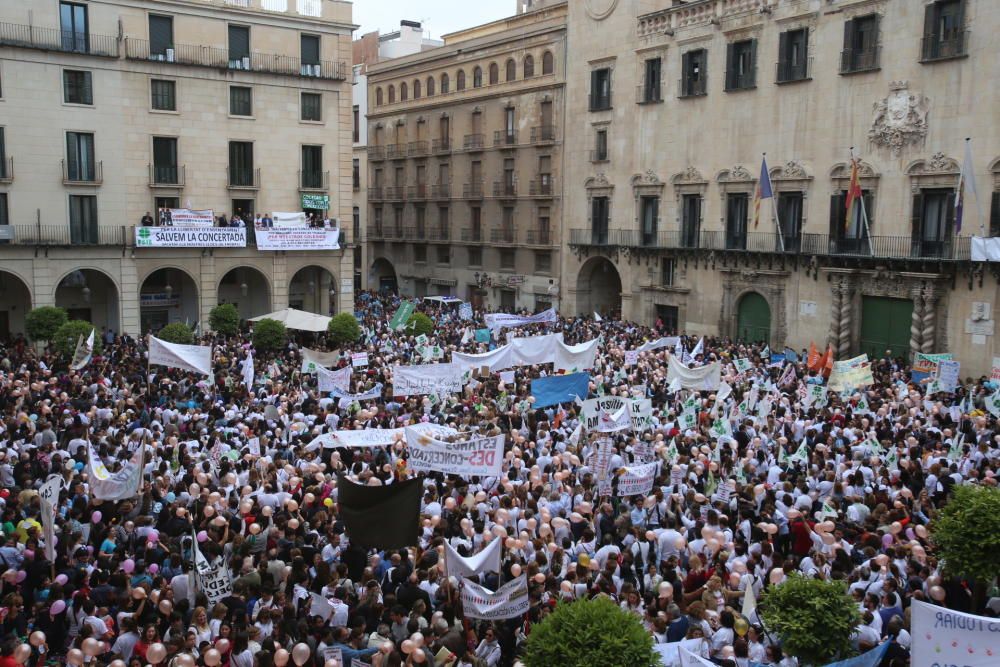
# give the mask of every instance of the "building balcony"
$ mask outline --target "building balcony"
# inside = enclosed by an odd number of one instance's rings
[[[425,184],[416,184],[418,185],[408,186],[407,191],[407,200],[412,201],[424,201],[428,199],[429,191],[429,187]]]
[[[553,197],[555,192],[554,179],[550,174],[542,174],[538,179],[530,181],[529,186],[529,195],[535,197]]]
[[[548,144],[554,142],[556,139],[556,133],[554,125],[542,125],[540,126],[532,127],[530,133],[530,142],[533,144]]]
[[[969,30],[954,30],[938,35],[925,35],[921,41],[921,62],[931,62],[968,56],[968,44]]]
[[[490,233],[490,242],[495,245],[508,246],[517,244],[517,232],[516,228],[508,226],[506,227],[502,226],[498,228],[492,229]]]
[[[74,31],[66,31],[55,28],[43,28],[31,25],[0,23],[0,46],[8,46],[112,58],[119,58],[119,40],[117,36],[99,35]]]
[[[729,234],[721,230],[676,230],[653,232],[629,229],[578,229],[570,229],[570,246],[579,246],[645,248],[667,250],[697,250],[787,254],[792,255],[864,258],[892,260],[919,260],[968,261],[970,257],[970,237],[954,237],[942,240],[928,240],[914,239],[909,236],[873,236],[869,238],[842,239],[832,238],[827,234],[804,233],[797,236],[782,235],[772,232],[748,232],[740,234]]]
[[[430,229],[427,237],[429,241],[446,242],[450,240],[450,230],[448,226],[437,226]]]
[[[405,198],[405,191],[407,189],[403,186],[388,186],[386,189],[385,199],[391,201],[403,201]]]
[[[100,186],[103,182],[103,162],[99,161],[87,164],[67,164],[66,160],[61,160],[62,172],[62,180],[64,185],[85,186]]]
[[[385,157],[385,147],[378,145],[371,145],[367,147],[367,156],[369,160],[383,160]]]
[[[841,52],[841,59],[840,74],[850,74],[875,71],[880,69],[880,48],[876,46],[870,49],[846,49]]]
[[[185,185],[185,165],[162,165],[148,164],[149,178],[149,188],[179,188]]]
[[[449,138],[441,138],[432,140],[432,152],[435,154],[445,154],[451,152],[451,143]]]
[[[384,226],[376,224],[378,225],[372,225],[368,227],[367,237],[369,241],[380,241],[385,239]]]
[[[663,102],[663,96],[661,87],[658,82],[655,84],[641,84],[636,87],[636,102],[639,104],[653,104]]]
[[[512,182],[498,181],[493,182],[493,198],[517,198],[517,188],[516,183]]]
[[[678,83],[678,98],[690,98],[707,96],[707,79],[703,76],[696,79],[688,77],[681,78]]]
[[[504,146],[513,147],[518,144],[518,134],[517,130],[498,130],[494,132],[494,147],[500,147]]]
[[[463,199],[483,199],[483,182],[474,182],[472,183],[467,183],[463,184]]]
[[[423,157],[429,155],[429,146],[428,141],[419,141],[409,142],[407,149],[408,155],[410,157]]]
[[[467,151],[482,151],[484,146],[484,135],[480,133],[478,134],[468,134],[464,136],[463,145],[463,149]]]
[[[299,170],[299,190],[305,192],[313,191],[316,192],[325,192],[329,191],[329,180],[330,172],[308,171],[303,171]]]
[[[386,157],[391,160],[394,159],[403,159],[407,157],[407,144],[403,143],[399,143],[395,144],[390,144],[386,146]]]
[[[152,50],[149,41],[130,37],[125,39],[125,51],[127,59],[179,65],[198,66],[243,71],[249,71],[316,79],[347,80],[347,67],[343,61],[324,61],[306,62],[296,57],[279,54],[252,52],[248,54],[231,52],[228,48],[197,45],[176,44],[161,50]]]
[[[479,227],[472,227],[470,228],[463,228],[461,235],[461,241],[468,243],[481,243],[485,241],[483,230]]]
[[[434,199],[442,200],[451,198],[451,185],[446,183],[447,184],[436,184],[431,186],[431,197]]]
[[[130,238],[135,238],[131,226],[95,225],[74,225],[70,224],[56,225],[29,224],[4,226],[9,233],[6,245],[53,247],[93,246],[114,246],[123,247],[127,245]]]
[[[540,229],[528,229],[525,235],[525,242],[527,245],[540,246],[550,246],[554,244],[554,238],[550,229],[544,228]]]
[[[369,201],[379,201],[384,199],[384,188],[381,186],[376,186],[374,187],[369,187],[367,190],[367,194]]]
[[[259,190],[260,186],[260,168],[231,167],[227,171],[228,178],[227,187],[231,189]]]
[[[0,159],[0,183],[8,184],[13,182],[14,178],[14,161],[12,156]]]
[[[776,63],[776,71],[775,82],[778,84],[792,83],[802,81],[806,81],[811,79],[813,58],[810,57],[800,61],[783,60]]]

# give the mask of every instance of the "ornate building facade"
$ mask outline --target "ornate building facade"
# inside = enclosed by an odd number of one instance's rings
[[[562,312],[619,312],[627,319],[690,333],[769,341],[772,349],[833,345],[840,359],[859,353],[954,352],[966,376],[990,372],[993,356],[1000,356],[992,319],[1000,273],[995,266],[970,261],[970,235],[1000,235],[1000,89],[995,84],[1000,52],[992,36],[1000,29],[1000,6],[989,0],[584,0],[569,4],[563,197]],[[957,230],[956,195],[967,137],[971,139],[977,200],[966,191],[963,228]],[[851,179],[851,152],[857,158],[865,212],[849,217],[844,199]],[[765,154],[773,197],[756,201]]]

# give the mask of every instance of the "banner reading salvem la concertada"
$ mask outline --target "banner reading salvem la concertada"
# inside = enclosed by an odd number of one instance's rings
[[[246,247],[247,236],[245,228],[192,227],[182,228],[174,227],[136,227],[135,232],[135,247],[184,247],[207,248]]]

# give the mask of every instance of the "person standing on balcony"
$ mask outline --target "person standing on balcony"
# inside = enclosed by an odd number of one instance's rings
[[[140,226],[146,227],[153,226],[155,223],[154,219],[151,215],[149,211],[147,211],[140,221]]]

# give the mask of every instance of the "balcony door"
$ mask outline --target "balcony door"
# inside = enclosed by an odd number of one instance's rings
[[[648,196],[641,198],[641,227],[642,245],[647,247],[656,245],[657,241],[657,230],[659,202],[659,197]]]
[[[591,203],[592,207],[591,216],[592,227],[591,228],[593,245],[607,245],[608,241],[609,213],[609,201],[607,197],[593,197]]]
[[[688,248],[695,248],[699,247],[702,200],[701,196],[697,194],[688,194],[683,196],[682,203],[681,236],[681,246]]]
[[[84,53],[89,51],[88,38],[89,33],[88,26],[88,14],[86,5],[67,2],[61,2],[60,7],[60,24],[63,50]]]
[[[749,197],[748,193],[734,193],[727,195],[726,230],[726,249],[746,250]]]
[[[914,197],[913,211],[914,215],[912,233],[914,254],[920,257],[947,257],[950,251],[954,220],[954,191],[950,189],[925,189]]]

